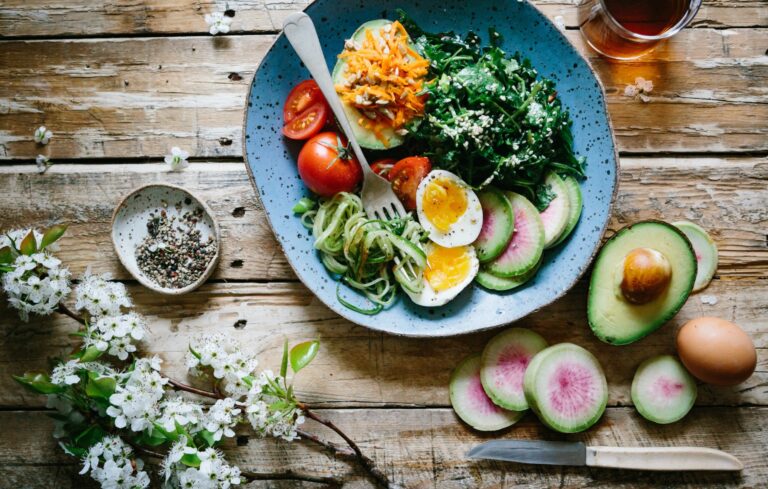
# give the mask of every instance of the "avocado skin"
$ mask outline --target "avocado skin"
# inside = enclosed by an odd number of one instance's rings
[[[595,262],[590,281],[588,296],[587,312],[589,325],[595,335],[602,341],[609,344],[619,346],[629,344],[639,340],[657,330],[678,313],[685,303],[692,291],[696,276],[697,265],[695,253],[692,245],[684,233],[671,224],[660,220],[645,220],[627,226],[621,229],[604,244]],[[600,290],[597,285],[603,267],[607,267],[613,271],[618,264],[617,262],[603,263],[606,252],[615,246],[619,246],[631,230],[637,230],[647,226],[659,227],[655,229],[673,233],[684,245],[679,256],[668,257],[673,269],[673,276],[684,268],[683,264],[687,262],[690,269],[688,275],[679,285],[678,297],[672,304],[660,309],[658,313],[648,318],[648,323],[625,335],[619,335],[610,330],[610,326],[602,323],[602,316],[597,310],[597,294],[606,294],[606,289]],[[633,245],[627,246],[627,251],[635,248],[644,247],[654,248],[654,242],[640,240],[643,234],[639,234]],[[618,303],[622,300],[616,297],[612,299]]]

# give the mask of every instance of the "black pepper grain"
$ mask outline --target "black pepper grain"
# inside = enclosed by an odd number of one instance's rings
[[[168,214],[164,208],[150,214],[147,224],[148,235],[136,249],[137,264],[141,271],[151,280],[163,288],[182,288],[191,284],[201,277],[216,253],[217,245],[215,239],[211,236],[204,240],[200,230],[196,226],[203,216],[203,208],[197,207],[178,216]],[[182,206],[180,201],[174,207],[181,213]],[[168,204],[163,202],[165,208]]]

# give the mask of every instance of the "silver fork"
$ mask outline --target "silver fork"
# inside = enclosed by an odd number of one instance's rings
[[[313,22],[309,16],[302,12],[297,12],[286,18],[283,24],[283,31],[286,37],[318,85],[329,104],[341,128],[346,135],[357,159],[361,165],[364,176],[362,188],[362,197],[363,207],[369,218],[383,220],[393,219],[405,216],[406,212],[402,204],[393,191],[389,182],[375,173],[370,167],[356,139],[337,93],[325,60],[320,43]]]

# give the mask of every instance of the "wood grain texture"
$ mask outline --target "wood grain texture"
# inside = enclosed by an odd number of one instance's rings
[[[461,424],[450,409],[323,410],[322,414],[331,419],[358,441],[363,451],[374,459],[395,484],[412,489],[464,489],[518,487],[544,488],[561,487],[601,487],[622,488],[669,487],[699,489],[703,487],[734,488],[762,488],[768,478],[768,459],[764,456],[768,446],[765,434],[768,429],[768,408],[755,407],[736,410],[724,408],[696,408],[679,423],[663,426],[650,423],[640,418],[631,408],[609,408],[599,423],[586,433],[566,436],[556,434],[546,429],[530,414],[513,427],[501,433],[481,435]],[[741,460],[746,467],[742,473],[698,473],[690,472],[650,473],[596,468],[518,465],[509,463],[467,460],[464,455],[472,446],[496,437],[502,438],[582,441],[592,445],[623,446],[703,446],[726,450]],[[0,431],[13,435],[0,438],[0,466],[12,473],[17,485],[3,486],[9,480],[4,477],[0,487],[33,489],[90,487],[74,475],[79,468],[76,461],[63,455],[50,436],[52,422],[41,412],[11,412],[0,412]],[[291,470],[299,473],[343,477],[346,488],[367,488],[372,486],[355,467],[303,442],[286,443],[274,440],[261,440],[250,438],[244,446],[237,447],[229,440],[225,449],[228,460],[244,469],[259,472]],[[308,421],[306,428],[330,437],[330,433]],[[41,474],[51,474],[58,485],[52,486]],[[309,487],[291,484],[283,487]],[[280,487],[271,484],[260,487]]]
[[[297,381],[298,395],[307,402],[328,406],[448,406],[448,384],[451,371],[462,358],[480,350],[498,330],[450,338],[422,339],[404,338],[376,332],[349,323],[328,309],[299,283],[272,283],[209,284],[194,292],[178,298],[158,295],[138,286],[129,286],[138,311],[148,317],[151,333],[142,348],[145,353],[156,353],[165,359],[164,368],[168,375],[183,381],[187,379],[184,361],[189,339],[196,334],[215,331],[229,334],[259,356],[261,368],[277,369],[285,337],[293,344],[313,338],[321,339],[322,349],[312,367],[302,372]],[[718,388],[702,385],[697,403],[704,405],[768,405],[768,305],[765,301],[765,283],[760,279],[715,280],[704,293],[718,298],[715,305],[703,305],[700,295],[693,295],[682,310],[670,323],[645,339],[631,345],[618,347],[600,343],[588,327],[585,314],[586,283],[582,282],[564,298],[543,310],[517,322],[516,326],[533,328],[551,343],[572,342],[589,349],[602,363],[610,385],[609,400],[611,405],[631,405],[629,389],[636,366],[652,355],[674,352],[674,340],[678,327],[690,319],[704,315],[722,317],[736,322],[751,336],[758,350],[758,369],[746,383],[730,388]],[[45,402],[40,396],[30,395],[9,377],[13,374],[46,369],[48,358],[67,354],[73,344],[68,334],[77,330],[77,323],[66,317],[43,318],[22,324],[4,304],[0,309],[0,406],[39,407]]]
[[[194,163],[183,172],[168,172],[166,164],[119,164],[55,165],[44,175],[37,175],[34,164],[6,166],[0,165],[0,188],[14,190],[0,193],[0,231],[15,228],[23,224],[43,227],[56,222],[66,222],[71,226],[63,241],[60,256],[77,276],[89,265],[97,272],[110,271],[116,278],[125,279],[130,277],[119,264],[113,251],[110,236],[110,222],[113,208],[122,197],[138,186],[155,182],[164,182],[183,186],[200,195],[213,209],[222,229],[222,258],[213,279],[260,280],[296,280],[273,236],[261,207],[250,184],[243,163]],[[622,159],[620,188],[609,228],[609,235],[626,224],[642,219],[691,220],[711,230],[720,252],[719,274],[723,277],[768,277],[768,211],[765,204],[768,199],[768,162],[760,158],[626,158]]]
[[[34,144],[32,134],[37,125],[44,124],[54,132],[53,143],[43,149],[52,159],[140,157],[162,157],[173,146],[184,147],[195,157],[242,156],[242,123],[245,94],[256,66],[274,39],[273,35],[248,36],[234,35],[222,37],[198,37],[89,39],[37,41],[0,41],[0,159],[32,160],[43,150]],[[620,149],[626,152],[673,152],[708,151],[727,152],[762,151],[768,149],[768,94],[764,88],[768,79],[768,58],[765,54],[765,31],[758,29],[706,29],[688,29],[652,54],[633,63],[612,63],[589,52],[577,31],[567,31],[567,38],[591,59],[605,87]],[[624,88],[639,75],[655,82],[651,103],[645,104],[623,96]]]
[[[0,36],[6,37],[27,36],[92,36],[96,35],[206,33],[207,27],[204,21],[204,14],[216,11],[223,11],[226,5],[236,12],[232,25],[233,33],[254,33],[279,30],[283,19],[288,13],[305,8],[310,2],[306,0],[236,0],[225,2],[220,1],[154,0],[138,2],[131,0],[117,0],[103,3],[84,0],[6,0],[0,7]],[[704,26],[727,27],[752,27],[768,25],[768,13],[759,0],[705,0],[692,25],[696,27]],[[568,27],[578,27],[575,1],[551,0],[538,0],[531,2],[550,18],[561,16]]]

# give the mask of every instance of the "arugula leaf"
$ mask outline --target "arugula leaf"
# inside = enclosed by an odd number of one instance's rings
[[[403,12],[399,11],[401,21],[413,40],[414,47],[430,61],[430,71],[424,92],[428,95],[423,119],[414,121],[407,127],[416,153],[429,157],[436,166],[454,172],[477,190],[491,184],[502,188],[516,191],[528,197],[540,210],[546,208],[554,195],[543,183],[545,174],[550,171],[579,178],[584,178],[584,158],[574,156],[570,114],[562,106],[552,80],[540,76],[528,60],[517,53],[511,56],[500,48],[502,37],[494,28],[489,29],[490,45],[484,46],[479,36],[471,32],[462,38],[453,32],[427,33]]]

